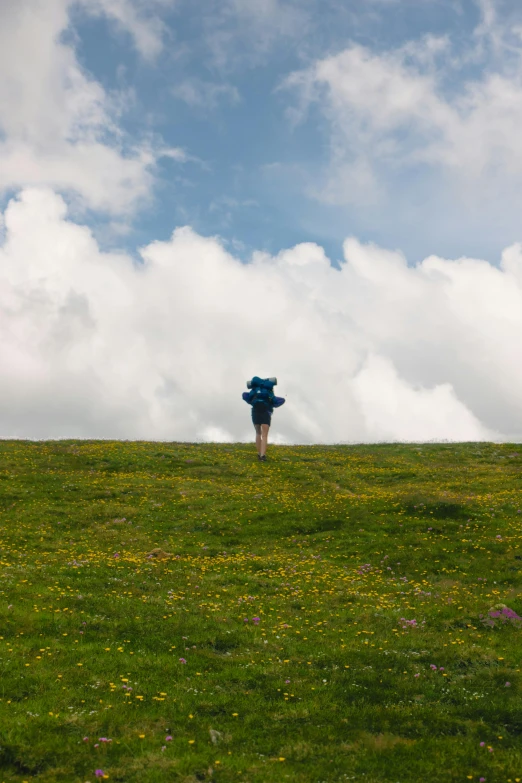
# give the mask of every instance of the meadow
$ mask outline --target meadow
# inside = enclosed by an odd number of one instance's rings
[[[38,443],[5,441],[0,442],[0,783],[92,783],[96,780],[148,783],[213,781],[220,783],[450,782],[517,783],[522,780],[522,483],[522,445],[448,444],[305,447],[269,447],[267,463],[258,463],[253,445],[63,441]]]

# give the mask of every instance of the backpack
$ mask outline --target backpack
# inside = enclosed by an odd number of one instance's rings
[[[268,407],[272,407],[274,399],[274,394],[273,389],[274,383],[272,379],[261,379],[257,377],[254,377],[251,382],[251,388],[250,397],[252,405],[263,404]]]

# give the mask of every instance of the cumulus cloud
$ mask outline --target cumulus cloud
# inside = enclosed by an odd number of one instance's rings
[[[344,245],[345,262],[336,270],[318,245],[302,244],[273,256],[257,252],[246,265],[226,251],[219,239],[202,237],[189,228],[178,228],[169,240],[152,242],[142,249],[139,264],[123,253],[102,253],[89,229],[70,221],[63,198],[48,190],[27,189],[9,203],[4,216],[3,244],[0,248],[0,362],[4,372],[0,395],[0,433],[13,437],[96,437],[233,441],[251,439],[250,411],[240,397],[247,378],[255,374],[279,376],[278,391],[288,402],[274,414],[274,434],[281,443],[446,439],[453,440],[512,439],[522,437],[522,365],[519,358],[522,333],[522,248],[514,245],[503,254],[501,269],[476,259],[445,260],[434,256],[411,268],[401,254],[348,239]]]
[[[128,143],[118,122],[125,96],[108,94],[101,85],[81,69],[73,46],[63,40],[62,34],[68,29],[72,0],[5,0],[0,5],[0,157],[0,193],[28,185],[46,185],[78,195],[87,207],[113,214],[128,213],[150,194],[153,183],[154,165],[162,153],[161,146],[149,140]],[[91,8],[113,14],[134,7],[126,0],[118,3],[107,0],[83,0]]]
[[[482,15],[480,26],[455,48],[450,38],[428,35],[386,51],[380,51],[352,42],[342,51],[317,60],[308,67],[290,74],[281,85],[292,90],[299,98],[289,115],[294,122],[301,120],[312,103],[318,106],[329,122],[331,147],[330,167],[322,187],[315,186],[315,194],[327,202],[348,203],[355,198],[375,200],[383,196],[387,186],[399,172],[407,175],[414,171],[445,173],[455,182],[481,188],[522,182],[522,50],[522,27],[510,19],[510,23],[500,23],[496,1],[480,0]]]

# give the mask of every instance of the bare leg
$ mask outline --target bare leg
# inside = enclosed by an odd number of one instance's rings
[[[261,433],[260,456],[264,456],[266,454],[267,444],[268,437],[269,425],[265,424],[260,425]],[[257,438],[256,441],[257,443]]]
[[[261,452],[261,425],[253,425],[255,426],[256,434],[256,446],[258,454],[262,453]]]

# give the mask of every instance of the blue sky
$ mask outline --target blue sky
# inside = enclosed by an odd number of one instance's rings
[[[287,110],[298,103],[296,92],[282,87],[289,74],[307,69],[314,63],[359,43],[376,55],[397,50],[428,35],[448,39],[449,47],[435,67],[439,70],[441,95],[457,94],[471,81],[499,68],[487,43],[484,56],[448,69],[448,60],[468,57],[477,46],[476,32],[485,9],[478,2],[369,2],[323,2],[267,3],[266,15],[251,13],[254,3],[238,3],[241,13],[220,3],[184,2],[158,7],[158,14],[165,26],[163,51],[147,61],[132,44],[131,36],[105,16],[93,18],[82,8],[71,14],[71,23],[78,60],[86,71],[109,91],[133,91],[118,122],[131,141],[154,133],[169,146],[184,148],[190,159],[181,165],[169,159],[160,160],[150,196],[130,222],[132,230],[124,240],[127,248],[170,235],[175,226],[188,224],[203,234],[219,234],[245,259],[255,248],[275,252],[303,241],[319,242],[334,262],[341,254],[342,242],[348,234],[392,248],[400,248],[413,262],[433,253],[451,257],[470,255],[497,260],[503,247],[519,238],[517,216],[484,193],[479,200],[474,192],[455,193],[455,184],[443,169],[406,161],[377,167],[387,189],[375,203],[357,195],[360,186],[345,174],[343,187],[353,193],[348,202],[326,200],[313,193],[330,161],[331,125],[320,101],[311,106],[297,123]],[[201,96],[201,106],[182,98],[186,84],[216,92],[213,98]],[[517,6],[504,3],[501,16],[505,22]],[[491,187],[488,179],[480,185]]]
[[[0,8],[0,363],[5,372],[0,394],[0,437],[110,437],[221,441],[250,440],[252,427],[240,395],[247,377],[276,375],[288,403],[279,410],[274,438],[286,443],[351,442],[389,440],[498,440],[522,437],[522,228],[522,6],[512,0],[34,0],[2,0]]]

